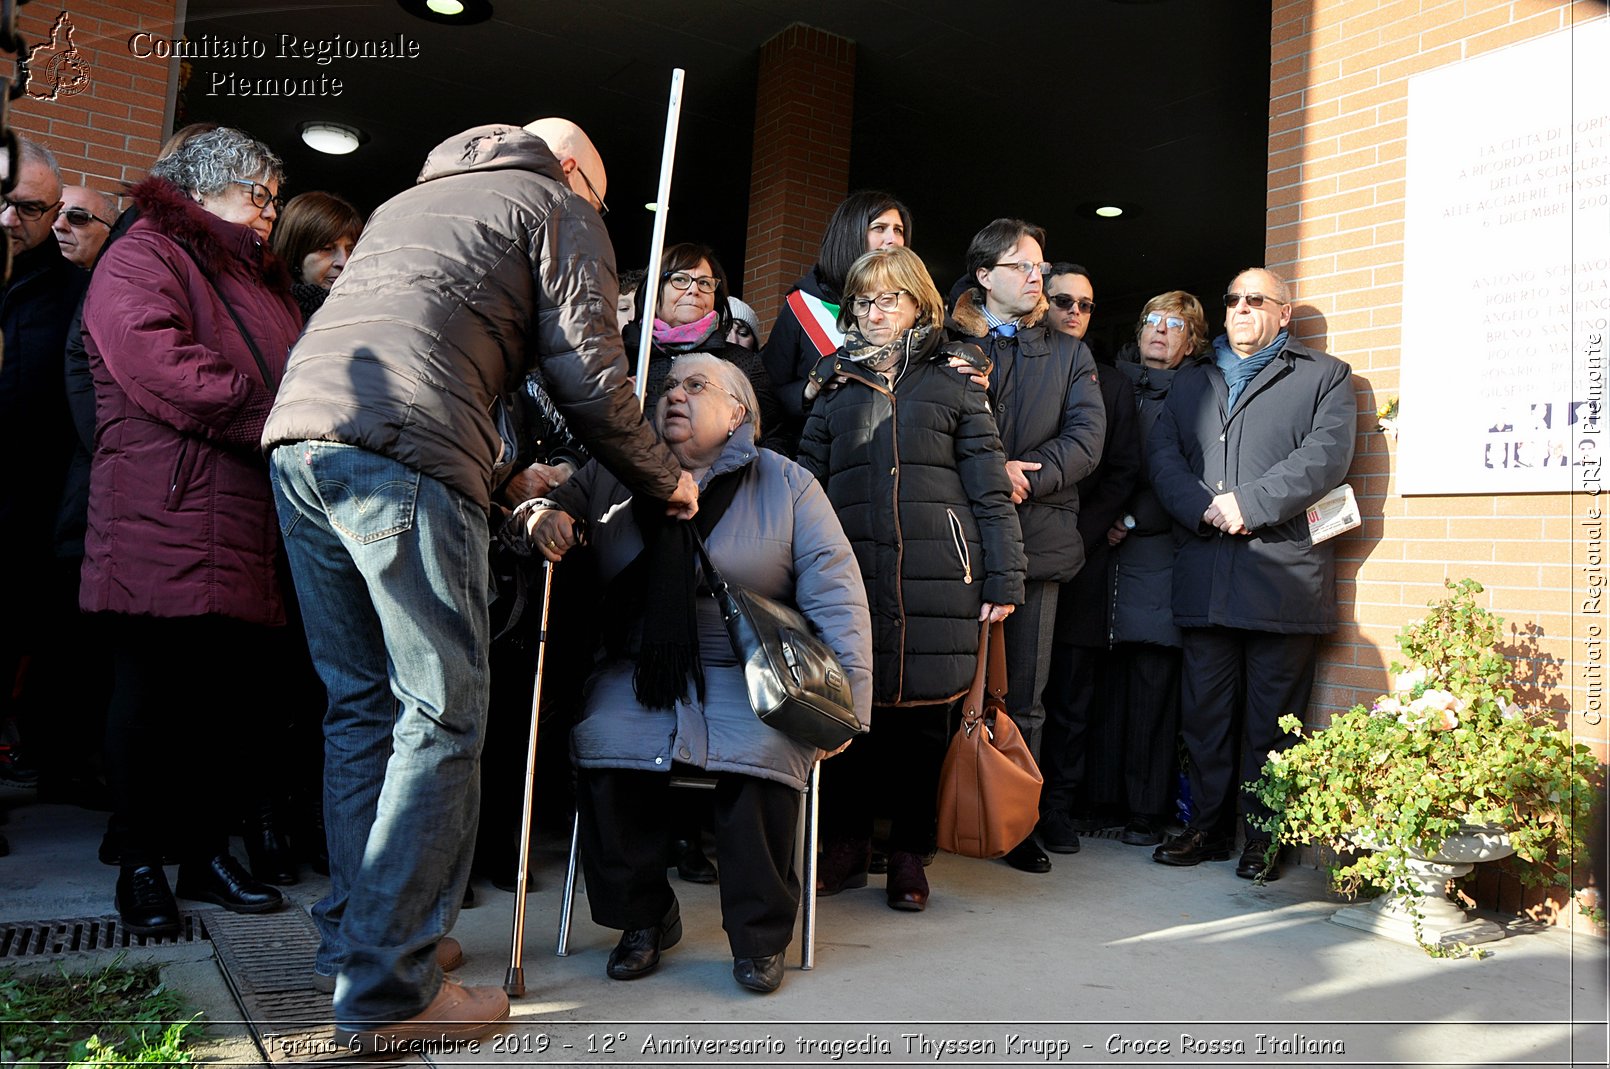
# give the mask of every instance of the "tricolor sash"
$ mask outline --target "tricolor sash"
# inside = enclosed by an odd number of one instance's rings
[[[838,307],[797,289],[790,293],[786,301],[807,336],[820,355],[827,356],[836,352],[843,345],[844,335],[837,326]]]

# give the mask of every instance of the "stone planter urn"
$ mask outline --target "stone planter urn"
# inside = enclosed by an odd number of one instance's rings
[[[1408,852],[1409,875],[1419,892],[1418,896],[1395,893],[1383,895],[1370,902],[1343,908],[1332,916],[1332,922],[1380,935],[1406,944],[1448,948],[1494,941],[1504,938],[1503,928],[1489,920],[1471,918],[1445,895],[1446,881],[1468,874],[1477,862],[1501,859],[1513,853],[1506,831],[1493,826],[1467,826],[1447,839],[1437,854],[1428,856],[1411,848]],[[1415,921],[1411,908],[1421,913],[1417,939]],[[1359,846],[1372,849],[1372,842],[1360,841]]]

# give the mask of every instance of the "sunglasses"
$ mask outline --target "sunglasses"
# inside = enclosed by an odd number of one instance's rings
[[[109,221],[102,219],[85,209],[77,207],[71,207],[63,210],[60,214],[60,218],[64,219],[68,224],[76,228],[82,228],[93,222],[109,227],[112,225]]]
[[[1081,313],[1089,315],[1093,310],[1094,306],[1093,300],[1075,297],[1066,294],[1048,295],[1048,300],[1059,309],[1064,312],[1071,312],[1076,306]]]
[[[1257,309],[1262,308],[1266,302],[1272,302],[1277,306],[1285,304],[1283,300],[1275,297],[1257,293],[1242,294],[1229,291],[1222,296],[1226,309],[1235,309],[1243,299],[1250,308]]]
[[[1146,314],[1144,321],[1146,326],[1155,328],[1161,325],[1170,331],[1180,331],[1184,329],[1186,324],[1182,317],[1170,315],[1166,316],[1154,312]]]

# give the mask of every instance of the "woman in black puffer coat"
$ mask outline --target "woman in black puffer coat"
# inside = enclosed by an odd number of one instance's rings
[[[813,382],[831,378],[837,387],[816,398],[801,443],[799,461],[822,482],[854,549],[867,587],[873,631],[875,725],[869,739],[824,768],[824,853],[817,882],[819,895],[865,885],[875,807],[892,814],[887,900],[893,909],[922,910],[929,895],[921,857],[933,847],[937,788],[953,703],[968,691],[974,672],[981,619],[1002,620],[1022,598],[1025,562],[999,435],[984,392],[947,365],[953,355],[982,360],[976,349],[946,344],[941,299],[920,257],[899,247],[867,253],[850,267],[840,318],[846,345],[812,374]],[[887,790],[885,805],[874,807],[874,786]]]

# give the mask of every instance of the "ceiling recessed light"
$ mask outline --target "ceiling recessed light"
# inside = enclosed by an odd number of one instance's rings
[[[329,122],[308,122],[300,126],[300,135],[305,144],[319,152],[336,155],[345,155],[354,151],[368,138],[362,131],[344,124]]]
[[[435,23],[453,25],[467,25],[485,21],[493,15],[491,0],[398,0],[399,5],[406,11],[415,16]]]
[[[1127,221],[1142,211],[1140,205],[1126,201],[1089,201],[1075,205],[1075,214],[1084,219],[1105,221],[1122,218]]]

